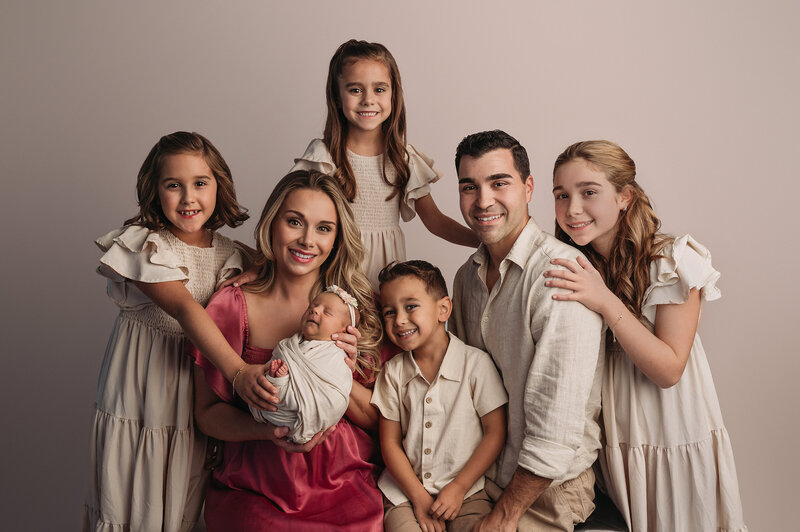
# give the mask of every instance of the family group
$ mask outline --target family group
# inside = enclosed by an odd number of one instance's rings
[[[619,145],[601,139],[574,143],[555,158],[552,187],[556,216],[556,236],[543,232],[527,211],[534,188],[527,151],[515,138],[499,129],[466,135],[454,152],[459,204],[466,226],[441,213],[431,195],[431,185],[441,177],[432,160],[407,142],[405,105],[398,67],[390,52],[381,44],[352,40],[341,45],[331,59],[326,88],[327,116],[322,139],[315,139],[268,196],[255,231],[255,250],[216,233],[221,226],[239,227],[249,216],[236,199],[230,168],[210,141],[198,133],[177,132],[161,138],[144,161],[137,178],[138,214],[96,241],[103,253],[98,271],[107,278],[108,295],[120,309],[100,371],[91,439],[91,471],[83,531],[192,531],[203,511],[208,531],[569,531],[590,517],[598,490],[607,494],[631,531],[745,531],[732,450],[697,327],[702,303],[721,297],[709,251],[690,236],[667,236],[637,180],[635,163]],[[417,216],[431,233],[453,243],[477,248],[457,272],[450,294],[439,268],[423,260],[407,260],[400,222]]]

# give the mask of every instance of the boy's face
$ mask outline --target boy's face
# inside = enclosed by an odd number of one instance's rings
[[[348,307],[338,295],[328,292],[322,292],[309,305],[303,317],[301,328],[303,337],[307,340],[330,340],[332,334],[344,331],[351,322]]]
[[[437,333],[444,332],[444,325],[450,314],[451,308],[450,298],[446,296],[438,300],[429,294],[423,281],[413,276],[403,276],[382,284],[380,290],[381,311],[386,333],[392,342],[405,351],[412,351],[426,345]]]

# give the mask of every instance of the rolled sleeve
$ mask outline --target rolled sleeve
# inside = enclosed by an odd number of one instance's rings
[[[573,462],[584,437],[587,406],[594,382],[600,348],[602,324],[601,317],[577,302],[563,302],[541,303],[554,300],[548,297],[537,297],[539,303],[532,313],[531,332],[536,341],[536,352],[531,365],[525,387],[524,400],[526,424],[518,462],[521,467],[545,478],[555,479],[563,477]]]

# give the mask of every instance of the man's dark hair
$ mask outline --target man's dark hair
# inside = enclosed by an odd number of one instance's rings
[[[380,285],[405,276],[411,276],[420,280],[424,283],[427,293],[433,298],[438,300],[448,295],[446,283],[442,274],[439,268],[423,260],[412,260],[403,262],[393,261],[381,270],[378,277]]]
[[[501,130],[500,129],[475,133],[464,137],[457,147],[455,158],[455,166],[458,174],[461,158],[466,155],[474,158],[478,158],[491,151],[498,149],[506,149],[510,150],[514,161],[515,168],[524,182],[530,174],[530,166],[527,152],[523,146],[512,136]]]

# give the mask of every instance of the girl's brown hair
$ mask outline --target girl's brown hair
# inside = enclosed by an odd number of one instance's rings
[[[320,268],[320,274],[309,295],[309,301],[330,285],[340,286],[356,298],[360,315],[358,325],[361,337],[358,343],[358,355],[356,361],[356,371],[367,381],[371,380],[380,369],[380,342],[382,338],[381,322],[376,309],[370,284],[361,268],[365,252],[358,229],[348,202],[334,177],[314,170],[295,170],[280,180],[271,193],[265,205],[255,232],[255,237],[259,258],[255,261],[259,271],[255,282],[244,285],[243,289],[256,293],[267,291],[275,285],[277,274],[275,256],[271,240],[273,224],[289,194],[296,190],[305,189],[323,192],[330,198],[336,209],[338,217],[335,242],[327,259]]]
[[[622,148],[613,142],[602,140],[576,142],[557,157],[554,167],[554,173],[561,165],[576,159],[582,159],[593,168],[602,172],[619,193],[629,191],[631,195],[627,208],[620,213],[617,231],[607,260],[590,246],[577,246],[555,221],[555,233],[557,238],[579,248],[601,273],[607,286],[626,306],[637,317],[642,318],[641,308],[645,292],[650,284],[650,263],[660,257],[659,253],[672,238],[659,232],[661,222],[654,212],[648,197],[636,181],[636,167],[634,162]]]
[[[376,60],[384,64],[389,71],[391,80],[391,114],[381,125],[383,136],[383,180],[395,189],[387,200],[404,191],[410,175],[406,145],[406,113],[399,70],[395,60],[387,48],[381,44],[351,39],[338,47],[330,62],[326,87],[327,117],[323,137],[336,168],[334,174],[348,200],[353,201],[356,195],[357,187],[351,166],[348,160],[346,143],[349,124],[343,113],[339,91],[339,79],[345,66],[360,60]],[[387,161],[395,169],[396,177],[394,182],[390,181],[386,174]]]
[[[158,195],[158,186],[165,159],[172,155],[189,153],[201,155],[212,172],[217,184],[216,205],[213,213],[204,226],[213,231],[223,225],[237,227],[249,218],[247,210],[239,205],[237,201],[230,169],[218,150],[208,139],[197,133],[179,131],[162,137],[151,150],[138,173],[136,189],[139,207],[139,214],[125,221],[125,225],[140,225],[152,230],[158,230],[170,224],[163,212]]]

